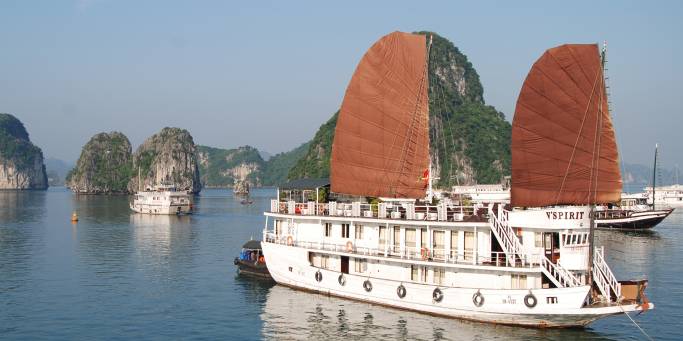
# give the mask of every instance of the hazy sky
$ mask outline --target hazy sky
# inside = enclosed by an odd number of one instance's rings
[[[625,162],[650,163],[655,142],[661,143],[661,158],[665,166],[683,165],[683,91],[682,78],[683,46],[683,2],[567,1],[562,3],[509,1],[474,3],[406,1],[313,1],[309,2],[279,1],[123,1],[105,0],[47,1],[1,0],[0,13],[0,112],[10,112],[24,122],[32,139],[48,156],[74,161],[89,138],[98,132],[117,130],[127,134],[135,148],[147,137],[168,125],[189,129],[196,143],[228,148],[249,144],[271,153],[286,151],[310,139],[319,126],[339,107],[347,84],[361,55],[379,37],[395,30],[407,31],[432,30],[454,42],[468,57],[480,75],[485,89],[485,100],[512,119],[517,95],[530,67],[545,49],[564,43],[608,42],[608,73],[620,151]]]

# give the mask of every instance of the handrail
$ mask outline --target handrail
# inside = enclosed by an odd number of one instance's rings
[[[277,213],[308,216],[322,216],[355,217],[388,219],[415,220],[440,221],[460,221],[467,216],[474,216],[476,212],[475,206],[465,206],[451,205],[444,203],[436,205],[424,205],[384,203],[374,204],[358,202],[348,203],[335,202],[323,203],[308,202],[304,203],[291,201],[287,202],[271,199],[270,213]]]
[[[492,252],[490,257],[478,255],[475,260],[474,251],[465,250],[462,254],[457,253],[454,255],[448,252],[444,249],[425,249],[414,247],[397,248],[393,245],[386,245],[386,248],[371,248],[352,244],[350,250],[347,244],[342,244],[322,242],[288,240],[289,235],[277,235],[264,229],[263,233],[265,242],[288,245],[296,247],[340,253],[354,255],[361,255],[424,261],[436,263],[481,265],[486,266],[505,267],[504,256],[504,252]],[[532,268],[538,265],[529,263],[527,267]]]
[[[507,222],[506,212],[500,207],[499,218],[496,213],[490,212],[489,216],[493,233],[500,243],[507,256],[508,263],[512,266],[516,266],[516,258],[518,258],[523,266],[528,262],[528,256],[524,250],[523,247],[515,235],[514,232]]]
[[[556,286],[561,287],[576,287],[582,285],[581,281],[563,267],[561,265],[552,263],[544,254],[540,259],[541,267],[549,278],[554,282]]]
[[[621,300],[621,285],[616,278],[606,262],[604,258],[604,246],[595,249],[594,256],[593,269],[592,269],[595,280],[602,294],[609,300],[611,300],[611,292],[615,294],[617,301]]]

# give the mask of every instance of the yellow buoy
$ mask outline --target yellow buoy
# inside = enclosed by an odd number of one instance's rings
[[[77,222],[79,220],[78,216],[76,212],[73,212],[71,217],[71,221],[73,222]]]

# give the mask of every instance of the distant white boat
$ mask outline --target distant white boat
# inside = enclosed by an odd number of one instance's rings
[[[655,187],[655,205],[660,205],[672,207],[683,207],[683,185],[677,184],[669,186],[659,186]],[[648,195],[649,199],[649,203],[652,203],[652,188],[651,186],[644,189]]]
[[[139,191],[134,195],[132,203],[130,205],[131,210],[138,213],[166,215],[179,214],[192,214],[192,199],[191,194],[186,191],[179,191],[174,185],[168,184],[161,184],[152,189],[148,189],[144,191]]]

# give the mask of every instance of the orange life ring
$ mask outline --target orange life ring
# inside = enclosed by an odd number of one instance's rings
[[[258,260],[259,263],[265,263],[265,259],[263,255],[261,255]]]
[[[426,248],[422,248],[421,251],[421,256],[423,260],[427,260],[429,256],[429,250]]]
[[[353,252],[353,243],[350,241],[349,240],[346,244],[346,248],[347,252]]]
[[[288,246],[292,246],[293,244],[293,240],[292,236],[288,236],[287,239],[287,244]]]

